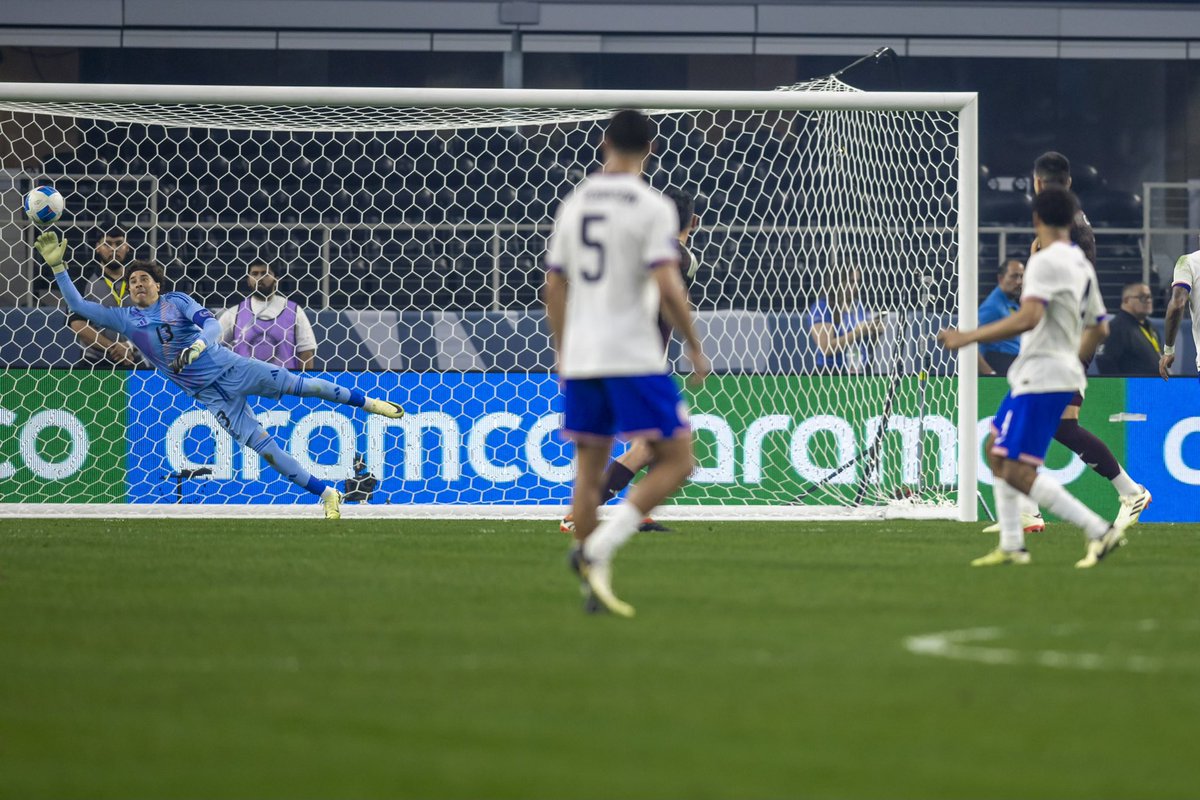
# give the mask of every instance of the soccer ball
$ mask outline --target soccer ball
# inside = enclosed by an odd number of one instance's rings
[[[34,223],[40,225],[48,225],[57,221],[62,217],[65,206],[65,201],[63,197],[53,186],[46,185],[34,188],[24,197],[23,208],[28,218]]]

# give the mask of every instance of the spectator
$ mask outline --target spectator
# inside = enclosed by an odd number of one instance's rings
[[[857,374],[865,372],[866,362],[864,342],[878,336],[883,328],[883,316],[872,315],[859,300],[861,271],[856,267],[834,269],[826,277],[826,290],[808,310],[811,339],[817,350],[817,366],[820,371],[828,373]]]
[[[259,261],[249,264],[247,275],[248,296],[239,304],[225,310],[220,317],[224,340],[237,354],[296,370],[309,370],[313,368],[316,344],[312,328],[304,310],[294,301],[277,292],[278,280],[271,267],[264,262]]]
[[[125,278],[125,267],[131,259],[132,251],[123,228],[113,227],[101,236],[94,247],[94,257],[101,273],[87,282],[82,298],[107,307],[128,307],[130,303]],[[142,364],[141,356],[116,332],[108,329],[100,329],[81,316],[72,314],[68,319],[68,324],[84,348],[82,366],[90,368],[113,369],[134,369]]]
[[[1023,284],[1024,264],[1019,258],[1009,256],[997,272],[997,285],[980,306],[978,312],[978,326],[982,326],[1007,317],[1019,310]],[[1010,339],[978,345],[979,373],[983,375],[1006,375],[1010,366],[1019,354],[1021,337],[1017,336]]]
[[[1127,285],[1123,288],[1121,307],[1110,321],[1110,333],[1108,339],[1101,344],[1097,352],[1097,365],[1101,375],[1147,376],[1159,375],[1159,363],[1162,353],[1162,340],[1147,320],[1153,311],[1153,297],[1150,287],[1144,283],[1136,282]]]

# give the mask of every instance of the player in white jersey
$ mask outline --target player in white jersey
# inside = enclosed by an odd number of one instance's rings
[[[571,565],[587,585],[589,611],[603,608],[623,616],[632,616],[633,608],[616,597],[611,590],[610,562],[617,549],[635,533],[642,519],[681,485],[695,466],[686,405],[665,366],[663,338],[658,326],[659,312],[683,336],[695,383],[703,380],[709,368],[692,324],[691,313],[678,268],[678,216],[673,204],[646,184],[641,176],[653,135],[650,119],[635,110],[617,112],[608,123],[603,140],[604,170],[583,180],[559,207],[546,256],[547,275],[545,301],[563,385],[565,433],[576,442],[576,475],[572,508],[576,544],[571,553]],[[616,435],[649,438],[656,466],[601,526],[596,523],[603,474]]]
[[[989,464],[995,477],[994,491],[1000,528],[1000,547],[971,563],[974,567],[1029,563],[1020,516],[1019,493],[1083,529],[1088,539],[1086,554],[1075,566],[1088,569],[1124,543],[1125,525],[1108,524],[1048,476],[1037,474],[1064,410],[1074,395],[1087,387],[1080,352],[1091,353],[1107,335],[1107,318],[1094,268],[1077,245],[1071,244],[1070,229],[1079,206],[1073,194],[1063,187],[1049,187],[1035,196],[1033,217],[1041,247],[1026,266],[1020,309],[1009,317],[969,332],[946,330],[939,333],[938,340],[952,351],[973,343],[998,341],[1021,333],[1021,352],[1008,373],[1010,389],[995,415],[987,446]]]
[[[1165,322],[1165,344],[1160,361],[1159,371],[1162,378],[1168,379],[1170,369],[1175,359],[1175,343],[1184,312],[1190,302],[1192,318],[1192,334],[1198,350],[1197,366],[1200,370],[1200,291],[1194,291],[1200,280],[1200,250],[1180,257],[1177,261],[1174,270],[1172,284],[1172,295],[1167,308]]]

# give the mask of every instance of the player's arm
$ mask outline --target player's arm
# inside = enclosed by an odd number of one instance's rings
[[[1079,355],[1082,362],[1089,363],[1099,347],[1107,338],[1110,332],[1108,320],[1100,320],[1097,324],[1089,325],[1084,328],[1081,335]]]
[[[1045,301],[1036,297],[1023,297],[1020,308],[1009,316],[971,331],[961,331],[953,329],[947,329],[938,333],[936,340],[948,349],[957,350],[970,344],[1001,341],[1015,337],[1036,327],[1045,315]]]
[[[707,358],[704,354],[693,323],[692,314],[686,290],[679,272],[678,263],[673,261],[665,261],[655,266],[653,274],[659,289],[661,310],[663,317],[672,328],[680,334],[684,341],[687,355],[693,371],[689,381],[694,385],[700,385],[710,372],[710,366]]]
[[[55,233],[49,231],[40,235],[35,242],[35,247],[47,265],[52,270],[56,282],[70,311],[75,315],[102,328],[124,331],[126,326],[126,319],[119,309],[106,307],[94,302],[85,300],[80,294],[71,279],[65,262],[67,243],[65,239],[60,240]]]
[[[136,361],[131,348],[122,341],[114,341],[103,335],[103,333],[82,317],[74,317],[67,322],[69,327],[83,346],[88,347],[102,353],[115,363],[135,365]]]
[[[222,327],[212,313],[198,303],[195,299],[181,293],[173,292],[165,297],[177,306],[187,319],[200,329],[200,335],[187,347],[182,349],[170,364],[170,369],[177,373],[200,357],[205,350],[217,346],[222,338]]]
[[[1185,309],[1189,303],[1191,288],[1190,284],[1181,282],[1177,278],[1172,287],[1172,294],[1166,310],[1163,353],[1160,358],[1159,373],[1164,380],[1169,378],[1169,372],[1175,358],[1175,344]],[[1181,266],[1177,265],[1176,272],[1180,270]],[[1186,261],[1186,256],[1179,261]]]
[[[553,347],[557,357],[561,352],[563,333],[565,323],[568,283],[560,269],[551,268],[547,271],[546,280],[543,291],[543,299],[545,304],[547,319],[550,329]],[[558,365],[554,367],[557,372]]]
[[[295,325],[297,358],[300,363],[301,369],[306,371],[314,369],[316,343],[315,336],[310,322],[303,308],[298,307]]]

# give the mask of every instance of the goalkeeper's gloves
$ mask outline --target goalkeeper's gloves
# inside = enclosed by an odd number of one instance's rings
[[[35,241],[35,247],[43,259],[55,274],[65,271],[66,267],[64,262],[67,246],[66,239],[60,240],[55,232],[47,231],[39,236]]]
[[[178,374],[183,368],[192,363],[206,350],[207,346],[203,339],[197,339],[194,343],[180,352],[171,364],[171,370]]]

